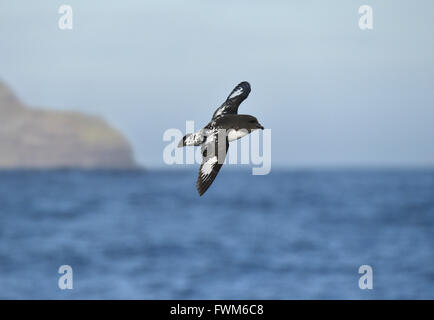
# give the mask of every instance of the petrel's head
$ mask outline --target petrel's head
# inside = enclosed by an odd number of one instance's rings
[[[249,115],[239,115],[242,117],[243,121],[243,128],[247,129],[250,131],[256,130],[257,129],[261,129],[263,130],[264,128],[258,121],[256,117]]]

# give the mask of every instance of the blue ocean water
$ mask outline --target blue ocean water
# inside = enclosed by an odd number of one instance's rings
[[[328,170],[273,171],[267,176],[252,176],[249,171],[222,170],[215,182],[203,197],[199,198],[195,190],[196,170],[174,171],[133,171],[129,172],[89,171],[7,171],[0,173],[0,298],[37,299],[169,299],[173,298],[230,299],[387,299],[404,298],[425,299],[434,297],[434,170]],[[73,270],[73,290],[60,290],[58,286],[58,267],[69,264]],[[360,265],[370,265],[373,270],[373,290],[361,290],[358,285]]]

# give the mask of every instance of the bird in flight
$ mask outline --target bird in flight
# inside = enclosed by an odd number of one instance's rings
[[[202,163],[200,167],[196,185],[199,195],[202,196],[210,186],[216,177],[222,165],[223,165],[230,142],[241,138],[255,130],[264,128],[255,117],[248,115],[238,115],[238,106],[247,98],[251,90],[249,82],[241,82],[231,92],[224,103],[215,111],[211,120],[204,128],[195,133],[185,135],[178,145],[178,147],[191,146],[201,146],[202,158]]]

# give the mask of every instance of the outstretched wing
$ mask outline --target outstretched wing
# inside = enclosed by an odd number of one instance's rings
[[[205,193],[212,183],[216,177],[225,159],[229,144],[226,134],[219,137],[225,141],[218,142],[219,135],[216,130],[214,133],[208,136],[205,142],[202,146],[202,163],[200,168],[196,185],[198,193],[201,197]]]
[[[241,82],[236,86],[230,94],[227,99],[215,112],[213,116],[213,119],[221,115],[228,114],[237,114],[239,105],[247,98],[251,90],[250,84],[247,82]]]

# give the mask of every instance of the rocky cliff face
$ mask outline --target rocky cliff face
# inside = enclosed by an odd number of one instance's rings
[[[22,104],[8,87],[0,82],[0,168],[67,168],[100,169],[131,169],[137,167],[133,157],[132,150],[125,138],[101,119],[74,112],[53,111],[38,109],[28,108]]]

